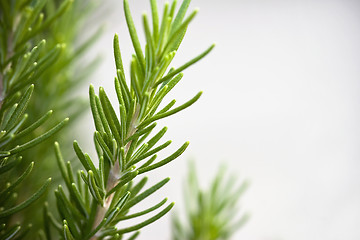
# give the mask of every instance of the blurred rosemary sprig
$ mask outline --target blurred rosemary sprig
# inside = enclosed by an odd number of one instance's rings
[[[237,178],[235,175],[230,175],[226,170],[225,166],[221,167],[212,182],[208,191],[200,188],[194,163],[190,163],[184,194],[185,209],[186,217],[184,221],[181,220],[179,215],[174,215],[172,221],[172,232],[173,240],[224,240],[231,239],[231,236],[245,224],[250,216],[246,213],[239,218],[239,201],[244,192],[247,188],[249,184],[246,180],[237,186],[236,182]]]
[[[34,239],[42,223],[41,214],[38,210],[50,183],[50,176],[56,176],[57,171],[54,163],[49,162],[52,147],[55,135],[58,131],[62,129],[69,119],[64,117],[70,116],[72,121],[82,112],[83,106],[79,100],[72,99],[72,106],[64,105],[69,95],[69,91],[74,90],[79,81],[75,80],[74,68],[79,57],[92,40],[85,40],[86,43],[75,46],[81,20],[85,14],[81,1],[63,0],[15,0],[13,1],[0,1],[0,147],[0,239]],[[62,131],[62,138],[66,138],[66,131]]]

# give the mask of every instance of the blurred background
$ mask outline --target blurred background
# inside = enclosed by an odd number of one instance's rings
[[[174,61],[174,66],[178,66],[200,53],[215,41],[218,45],[206,58],[187,70],[181,83],[170,95],[180,103],[189,99],[200,90],[205,91],[200,100],[190,108],[164,121],[169,128],[167,138],[173,140],[171,151],[189,139],[191,143],[187,151],[178,159],[150,176],[151,183],[170,175],[172,181],[161,191],[153,196],[154,201],[159,201],[164,195],[174,202],[179,213],[183,207],[182,188],[187,172],[188,160],[195,159],[201,183],[205,188],[223,162],[239,176],[239,180],[248,179],[252,184],[241,200],[241,211],[251,213],[251,220],[235,235],[234,239],[261,240],[317,240],[360,239],[360,127],[360,98],[360,3],[355,0],[237,0],[193,0],[189,10],[199,7],[200,12],[191,25]],[[100,22],[105,22],[106,30],[90,54],[101,54],[103,60],[91,81],[96,87],[103,86],[111,98],[112,102],[116,104],[116,95],[112,85],[115,72],[112,49],[112,40],[115,32],[119,33],[121,49],[124,63],[128,63],[133,52],[122,9],[122,0],[108,1]],[[170,215],[142,230],[139,239],[170,239]],[[141,15],[145,10],[150,14],[149,0],[131,0],[130,5],[140,38],[144,40],[142,32]],[[80,142],[87,151],[93,149],[92,142],[93,123],[89,112],[79,125],[83,132]],[[161,7],[164,1],[158,1]],[[88,90],[84,87],[84,96]]]

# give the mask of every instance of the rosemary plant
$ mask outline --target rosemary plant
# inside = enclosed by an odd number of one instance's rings
[[[249,185],[247,181],[242,182],[239,186],[236,186],[236,176],[227,174],[225,166],[220,168],[210,187],[210,189],[206,191],[200,188],[194,164],[192,163],[189,168],[189,173],[187,177],[187,182],[184,193],[186,220],[181,222],[179,215],[174,215],[172,223],[172,234],[174,240],[225,240],[230,239],[234,232],[238,230],[247,222],[249,215],[245,214],[237,220],[235,218],[240,214],[236,214],[239,209],[238,203],[240,198]]]
[[[180,112],[194,103],[200,98],[201,92],[180,106],[174,107],[176,101],[172,100],[159,110],[160,105],[165,97],[183,77],[182,71],[202,58],[212,50],[214,45],[190,61],[179,67],[167,70],[173,59],[178,49],[190,22],[196,15],[197,11],[193,11],[189,16],[185,16],[191,0],[184,0],[176,13],[176,0],[171,5],[165,4],[161,21],[158,15],[158,8],[155,0],[151,0],[152,20],[152,30],[146,13],[143,17],[143,25],[146,38],[145,53],[142,49],[131,15],[128,1],[124,0],[124,10],[127,24],[135,52],[131,59],[130,70],[130,82],[127,83],[120,50],[118,34],[114,38],[114,53],[116,69],[115,86],[120,114],[119,118],[104,89],[100,87],[97,96],[92,85],[89,90],[90,104],[95,126],[94,141],[99,164],[97,168],[88,154],[84,153],[76,141],[73,145],[76,154],[84,169],[73,173],[70,162],[64,162],[58,142],[54,144],[59,168],[65,181],[66,194],[65,189],[60,185],[55,192],[59,216],[58,221],[48,207],[44,209],[46,239],[51,239],[51,226],[58,230],[64,239],[123,239],[123,234],[132,233],[128,239],[135,239],[139,234],[138,230],[162,217],[172,208],[174,203],[170,203],[165,206],[166,198],[150,208],[136,213],[130,213],[131,208],[136,205],[166,184],[170,178],[165,178],[156,184],[142,191],[147,181],[146,173],[161,167],[179,157],[185,150],[190,142],[186,142],[172,154],[158,161],[157,154],[170,145],[171,140],[157,145],[167,131],[166,126],[153,134],[157,121]],[[162,210],[143,221],[129,227],[123,227],[123,221],[152,213],[162,207]]]

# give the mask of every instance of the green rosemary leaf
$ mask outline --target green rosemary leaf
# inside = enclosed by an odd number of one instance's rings
[[[155,135],[147,142],[148,144],[148,148],[151,149],[164,135],[167,131],[168,128],[166,127],[164,127]]]
[[[125,124],[126,128],[125,133],[126,133],[126,137],[124,138],[128,137],[128,134],[134,134],[130,132],[129,132],[133,127],[135,121],[138,115],[138,108],[136,99],[132,99],[131,101],[130,108],[125,116],[125,114],[123,114],[123,120]],[[120,114],[122,114],[121,111]],[[121,109],[121,106],[120,107]],[[123,125],[123,122],[122,123]]]
[[[148,180],[148,176],[147,178],[146,176],[142,178],[136,185],[131,188],[131,195],[132,193],[131,197],[133,198],[137,196],[137,195],[143,188],[146,184]]]
[[[120,165],[122,170],[124,170],[126,162],[126,158],[125,151],[124,147],[122,147],[120,148],[119,163]]]
[[[28,142],[22,145],[16,147],[10,150],[10,153],[13,154],[20,152],[32,147],[45,140],[57,132],[64,127],[64,125],[70,120],[67,118],[65,119],[54,127],[45,133],[36,138],[35,138]]]
[[[104,168],[105,164],[104,166],[104,158],[105,157],[101,156],[99,158],[99,170],[100,180],[100,184],[103,190],[104,189],[106,188],[105,183],[106,180],[105,175],[106,170]]]
[[[81,179],[81,174],[79,169],[76,173],[77,177],[77,184],[79,188],[78,190],[81,196],[82,194],[83,196],[83,185],[84,185]]]
[[[37,200],[45,191],[50,183],[51,179],[50,177],[41,188],[29,198],[23,202],[19,204],[14,207],[4,210],[5,211],[0,211],[0,218],[2,218],[13,214],[20,211],[28,206],[33,202]]]
[[[63,232],[65,240],[75,240],[75,239],[72,235],[69,229],[67,224],[64,224],[63,227]]]
[[[91,171],[93,176],[95,177],[96,181],[96,183],[100,183],[100,177],[98,171],[95,167],[92,160],[91,160],[90,156],[86,153],[84,155],[86,161],[90,167],[91,168],[90,172]]]
[[[121,143],[120,135],[119,134],[118,129],[122,128],[121,127],[115,112],[103,88],[101,86],[99,89],[99,95],[101,103],[101,104],[103,107],[106,118],[111,130],[111,131],[117,142]]]
[[[134,240],[139,236],[140,232],[141,231],[138,231],[136,232],[129,237],[128,240]],[[118,234],[117,234],[118,236],[120,235]]]
[[[142,101],[142,97],[141,93],[139,80],[138,80],[136,72],[137,71],[136,69],[137,61],[136,56],[133,56],[133,58],[131,62],[130,68],[131,84],[131,91],[135,93],[135,95],[140,102]]]
[[[158,10],[156,0],[150,0],[152,16],[153,30],[153,38],[156,43],[158,41],[159,33],[159,21]]]
[[[130,208],[137,204],[150,195],[165,185],[170,179],[171,178],[166,178],[151,187],[129,201],[128,201],[124,207],[123,206],[122,212],[124,212]]]
[[[166,203],[167,199],[166,197],[165,199],[164,199],[160,202],[153,206],[147,209],[130,215],[122,216],[116,219],[119,221],[125,220],[138,217],[149,213],[157,209]]]
[[[124,72],[123,64],[121,54],[119,43],[119,39],[118,34],[115,34],[114,36],[113,45],[114,51],[114,55],[116,67],[116,69],[122,70],[120,71]]]
[[[153,73],[153,77],[150,78],[146,85],[144,85],[144,87],[143,91],[146,91],[148,87],[154,88],[155,83],[163,76],[166,70],[170,64],[174,57],[176,53],[176,51],[171,51],[173,52],[168,53],[165,57],[160,63],[159,67],[156,68]]]
[[[120,108],[120,113],[121,131],[121,142],[119,144],[123,145],[124,141],[127,136],[127,128],[128,130],[127,119],[125,118],[131,118],[131,116],[132,115],[126,114],[125,106],[121,105],[120,104],[119,110]],[[131,114],[131,112],[129,113]]]
[[[92,163],[89,163],[85,157],[85,156],[83,152],[78,144],[76,140],[73,143],[73,147],[78,158],[82,164],[86,171],[93,170],[91,169],[96,168],[91,166]]]
[[[72,183],[71,187],[74,194],[73,197],[74,195],[73,199],[79,208],[79,209],[85,218],[87,218],[89,217],[88,210],[86,206],[86,204],[83,199],[80,192],[75,183]]]
[[[112,201],[111,202],[109,208],[113,208],[118,201],[128,190],[127,190],[125,187],[121,188],[118,190],[114,192]]]
[[[17,186],[29,175],[33,168],[34,164],[34,162],[31,162],[29,165],[20,177],[7,187],[1,192],[0,193],[0,197],[1,197],[5,194],[11,192]]]
[[[169,51],[172,51],[177,50],[180,44],[181,43],[186,32],[187,27],[196,15],[198,11],[199,10],[194,10],[185,20],[185,21],[178,26],[180,27],[174,28],[174,24],[173,22],[172,29],[176,29],[175,31],[171,31],[169,39],[166,44],[164,48],[163,53],[165,53]]]
[[[45,225],[49,225],[47,223],[49,223],[58,230],[61,230],[62,226],[57,222],[55,218],[49,210],[48,204],[49,203],[45,202],[44,207],[44,216],[47,216],[43,219],[46,219],[50,221],[46,223],[45,224]]]
[[[67,172],[69,177],[70,183],[75,183],[75,180],[73,175],[73,171],[70,161],[67,161],[66,166]]]
[[[77,221],[82,221],[86,219],[84,217],[80,212],[67,198],[63,189],[61,185],[59,185],[57,191],[58,189],[59,196],[64,205],[68,210],[70,214],[72,217],[73,218],[77,219]]]
[[[113,156],[110,150],[103,139],[102,138],[99,132],[95,132],[95,136],[97,141],[101,147],[105,155],[109,160],[113,164],[114,164],[113,160]]]
[[[209,53],[211,52],[211,51],[215,46],[215,44],[212,44],[211,46],[202,53],[196,57],[191,60],[180,67],[171,72],[165,76],[160,80],[156,83],[159,84],[166,81],[170,79],[174,76],[187,68],[200,60],[204,57]]]
[[[185,150],[188,147],[189,143],[190,142],[187,142],[183,144],[178,150],[168,157],[154,164],[147,167],[146,167],[139,169],[139,174],[141,174],[152,170],[162,166],[172,161],[181,155]]]
[[[171,34],[175,32],[181,24],[183,19],[184,18],[189,5],[191,0],[184,0],[181,5],[179,10],[175,18],[171,28]]]
[[[138,158],[138,156],[142,155],[146,150],[147,152],[148,145],[149,144],[145,143],[140,147],[138,148],[136,152],[132,155],[129,161],[129,163],[133,161],[133,160]],[[132,165],[131,163],[130,165]]]
[[[147,16],[144,12],[143,17],[143,22],[145,34],[148,50],[148,58],[149,62],[146,67],[147,67],[145,74],[150,73],[155,64],[155,43],[153,37],[152,37],[150,28]]]
[[[157,214],[151,218],[148,219],[138,224],[131,227],[121,229],[117,231],[117,233],[122,234],[138,230],[152,223],[157,220],[163,216],[168,212],[169,212],[174,205],[174,203],[172,203],[167,206],[167,207]]]
[[[80,173],[81,177],[85,183],[86,185],[90,185],[89,184],[87,176],[83,170],[80,170]]]
[[[197,94],[191,99],[185,103],[178,107],[172,110],[159,114],[157,114],[150,118],[142,122],[139,126],[139,127],[143,127],[146,126],[152,122],[169,116],[174,114],[185,109],[190,106],[198,100],[202,94],[202,92],[200,92]]]
[[[161,89],[167,86],[168,87],[167,90],[166,94],[172,90],[182,78],[183,77],[183,73],[180,73],[174,77],[170,80],[170,77],[169,79],[165,79],[162,83],[162,85],[160,89]],[[156,85],[160,83],[163,79],[164,78],[160,79]],[[171,71],[171,74],[173,71],[175,70]]]
[[[99,97],[95,95],[95,99],[96,107],[98,111],[104,131],[108,136],[112,136],[109,124],[104,112],[103,108],[100,101]]]
[[[17,122],[24,112],[28,104],[32,94],[34,87],[34,85],[31,85],[26,91],[20,100],[15,110],[12,114],[9,121],[7,123],[4,128],[4,130],[9,131]]]
[[[49,119],[53,112],[54,111],[50,110],[43,116],[35,122],[28,127],[23,130],[15,135],[14,140],[21,138],[24,136],[25,136],[33,131],[40,126],[46,121]]]
[[[162,20],[160,28],[159,36],[156,52],[159,53],[160,53],[166,41],[167,33],[171,23],[171,18],[168,17],[168,12],[169,4],[167,1],[164,6],[163,14],[162,16]],[[156,59],[156,63],[157,62],[161,59]]]
[[[169,14],[169,16],[172,20],[173,18],[175,13],[177,2],[177,0],[173,0]]]
[[[129,142],[130,146],[128,149],[128,152],[126,154],[126,158],[125,162],[128,163],[130,161],[131,157],[133,154],[137,146],[137,138],[133,140],[134,141]]]
[[[119,69],[117,71],[117,78],[119,81],[119,85],[121,89],[121,92],[123,97],[124,103],[125,101],[125,106],[127,110],[130,108],[131,99],[131,95],[126,83],[125,77],[123,72]]]
[[[158,112],[157,114],[159,115],[166,112],[170,109],[171,109],[171,108],[174,104],[175,106],[176,100],[174,99],[170,102],[163,108],[159,111]]]
[[[140,110],[138,118],[140,120],[142,119],[147,115],[145,114],[148,108],[149,100],[150,97],[148,93],[145,93],[143,100],[143,102],[141,104]]]
[[[140,169],[145,168],[151,164],[156,160],[157,156],[158,155],[153,155],[151,158],[138,168]]]
[[[50,218],[47,213],[48,213],[48,209],[44,206],[43,209],[42,213],[44,214],[42,214],[43,220],[43,225],[45,236],[47,240],[52,240],[50,226],[51,228],[51,222]],[[47,203],[46,201],[44,205],[46,205],[47,205]],[[57,230],[59,230],[58,228]]]
[[[132,165],[152,155],[162,150],[171,144],[172,141],[170,140],[152,150],[147,152],[142,155],[141,154],[138,158],[134,158]]]
[[[0,140],[0,147],[2,147],[6,146],[6,145],[11,143],[13,140],[15,135],[13,134],[15,133],[10,133],[8,134]],[[6,131],[3,131],[4,135],[6,134]]]
[[[126,192],[119,200],[115,205],[114,208],[109,208],[109,209],[105,215],[105,217],[109,220],[106,222],[111,222],[117,215],[124,206],[128,200],[130,196],[130,192]]]
[[[85,236],[85,239],[89,239],[97,233],[107,222],[108,221],[107,218],[105,218],[97,225],[99,226],[95,226],[97,227],[93,229],[90,233]]]
[[[131,38],[133,45],[135,51],[140,63],[141,69],[142,72],[145,73],[145,61],[143,53],[141,49],[140,43],[137,34],[136,29],[133,22],[130,11],[128,0],[124,0],[124,9],[126,20]]]
[[[101,119],[99,113],[97,109],[95,97],[96,97],[93,85],[91,84],[90,83],[89,91],[90,105],[94,122],[96,131],[100,131],[103,132],[104,130]]]
[[[151,117],[158,107],[165,96],[167,92],[168,86],[165,86],[157,92],[152,101],[150,105],[149,106],[147,114],[148,112],[149,114],[147,115]]]
[[[90,192],[88,187],[89,183],[87,181],[86,175],[81,169],[80,174],[80,175],[83,180],[85,184],[83,184],[84,186],[84,196],[85,202],[87,206],[90,206]]]
[[[55,194],[57,209],[62,219],[72,219],[71,213],[65,204],[65,203],[61,197],[59,191],[56,189],[54,192]],[[75,229],[74,221],[71,221],[70,224],[72,224],[73,228]]]
[[[117,96],[119,104],[125,106],[125,104],[121,88],[120,82],[118,78],[116,76],[114,80],[115,89]]]
[[[98,187],[95,182],[95,179],[93,171],[89,170],[88,173],[88,180],[89,186],[88,184],[91,193],[95,200],[102,206],[104,205],[104,201],[103,196],[102,198],[98,189]]]
[[[6,231],[2,237],[5,237],[3,238],[7,240],[9,239],[13,239],[13,237],[14,237],[20,232],[21,228],[21,226],[17,225],[14,226]]]
[[[1,163],[3,164],[0,167],[0,174],[1,174],[10,170],[16,166],[21,162],[22,158],[23,157],[19,156],[14,159],[16,160],[10,161],[6,164]]]
[[[58,142],[55,142],[54,145],[55,149],[55,153],[58,166],[60,170],[62,176],[65,182],[65,183],[70,190],[71,183],[70,179],[66,170],[66,168],[61,152]]]
[[[16,103],[8,110],[7,111],[3,120],[1,124],[1,129],[4,129],[5,125],[8,125],[6,124],[10,121],[11,117],[16,109],[18,105],[18,103]]]

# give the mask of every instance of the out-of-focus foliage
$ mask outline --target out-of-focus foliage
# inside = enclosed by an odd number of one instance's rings
[[[227,173],[225,167],[220,168],[216,177],[215,177],[208,190],[201,189],[197,179],[197,174],[193,163],[190,166],[184,193],[184,197],[186,218],[182,222],[179,215],[174,215],[172,223],[172,234],[174,240],[225,240],[230,239],[234,232],[238,230],[247,222],[249,215],[244,213],[240,218],[239,200],[242,195],[249,185],[247,181],[237,185],[237,179],[235,175],[231,175]]]
[[[36,205],[44,194],[50,183],[50,176],[57,176],[56,163],[50,160],[49,155],[54,136],[70,119],[64,117],[70,116],[72,120],[82,112],[83,106],[78,100],[68,98],[69,94],[79,83],[84,76],[74,74],[76,66],[75,62],[84,50],[88,47],[92,40],[85,40],[84,44],[75,45],[84,14],[84,1],[60,0],[14,0],[10,1],[0,1],[0,167],[0,239],[34,239],[34,228],[37,229],[42,222],[41,213]],[[63,139],[67,135],[63,130]],[[81,71],[87,73],[90,71]]]

